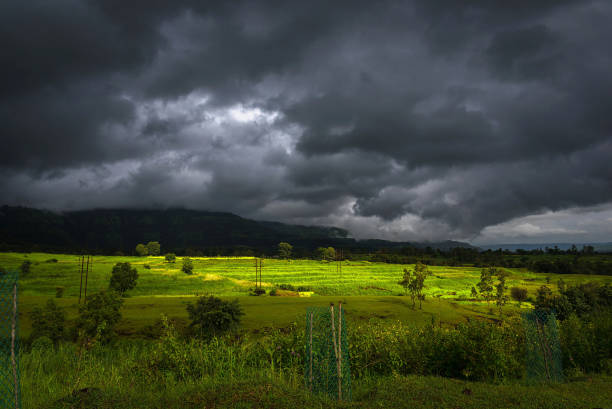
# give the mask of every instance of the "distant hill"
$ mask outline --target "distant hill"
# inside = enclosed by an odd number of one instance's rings
[[[545,249],[546,247],[551,248],[557,247],[561,250],[569,250],[573,244],[580,250],[584,246],[593,246],[595,251],[600,252],[612,252],[612,242],[601,242],[599,243],[540,243],[532,244],[524,243],[502,244],[490,244],[478,245],[479,248],[486,250],[490,249],[493,250],[501,249],[506,250],[515,251],[519,249],[528,250]]]
[[[335,227],[289,225],[277,222],[249,220],[230,213],[177,209],[155,210],[121,209],[99,209],[64,212],[60,213],[23,207],[1,206],[0,211],[0,248],[4,250],[73,252],[84,251],[109,254],[119,251],[131,255],[136,244],[151,241],[160,241],[163,252],[171,251],[182,254],[189,249],[206,250],[210,254],[225,254],[230,249],[245,247],[259,253],[270,254],[274,252],[277,244],[282,241],[292,243],[298,255],[301,249],[309,251],[321,246],[329,246],[353,249],[371,250],[412,246],[421,248],[430,247],[445,250],[455,247],[473,247],[466,243],[448,241],[427,243],[399,242],[380,240],[357,240],[350,238],[347,230]]]

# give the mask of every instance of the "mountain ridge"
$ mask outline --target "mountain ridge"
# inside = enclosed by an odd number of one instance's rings
[[[171,251],[181,255],[190,249],[205,250],[212,254],[223,254],[229,249],[244,248],[252,249],[256,253],[271,254],[280,241],[289,241],[300,254],[300,250],[311,251],[318,247],[325,246],[370,250],[410,246],[423,248],[428,246],[445,250],[455,247],[474,247],[469,244],[450,240],[430,243],[416,242],[397,242],[375,239],[358,240],[350,237],[346,229],[330,226],[311,226],[295,225],[272,221],[256,221],[227,212],[216,212],[176,208],[166,209],[114,209],[104,208],[58,212],[19,206],[0,206],[0,248],[8,250],[75,252],[84,251],[108,254],[119,252],[132,254],[136,244],[151,241],[160,241],[163,252]]]

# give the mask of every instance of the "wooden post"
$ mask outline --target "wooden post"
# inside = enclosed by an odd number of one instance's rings
[[[16,337],[17,311],[17,282],[15,282],[13,288],[13,311],[12,318],[11,341],[11,359],[13,376],[14,386],[14,390],[15,408],[19,409],[19,386],[17,370],[17,366],[15,349]]]
[[[82,294],[83,284],[83,275],[84,259],[84,255],[82,255],[81,258],[80,278],[80,282],[79,301],[79,305],[80,303]]]
[[[90,256],[87,256],[86,270],[85,273],[85,281],[84,296],[84,300],[86,303],[87,292],[87,288],[88,276],[90,261]]]
[[[310,351],[309,349],[310,361],[310,370],[309,374],[310,384],[310,389],[312,393],[313,385],[313,352],[312,348],[313,342],[312,343],[313,337],[313,312],[311,312],[310,315],[310,324],[309,343]]]
[[[333,302],[330,306],[331,320],[332,335],[332,339],[334,350],[335,357],[336,361],[336,366],[338,377],[338,399],[341,400],[341,394],[340,373],[338,347],[336,340],[335,320],[334,313],[334,307]]]
[[[338,316],[339,320],[338,327],[338,379],[339,399],[342,400],[342,303],[343,302],[339,301]]]

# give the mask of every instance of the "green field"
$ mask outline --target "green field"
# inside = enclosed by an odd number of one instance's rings
[[[362,320],[377,319],[421,323],[431,322],[454,323],[471,316],[495,319],[497,311],[491,310],[485,301],[470,299],[471,288],[478,282],[481,269],[476,268],[431,266],[432,275],[426,281],[427,298],[423,305],[423,310],[412,310],[410,297],[403,297],[403,288],[398,285],[403,269],[413,266],[345,260],[339,273],[335,263],[307,260],[287,260],[263,259],[263,286],[269,290],[280,284],[309,287],[309,297],[249,297],[249,289],[254,287],[255,268],[253,258],[194,258],[194,275],[186,275],[180,271],[182,261],[179,257],[175,263],[167,263],[163,257],[133,257],[95,256],[87,285],[89,294],[107,288],[113,264],[128,261],[138,269],[139,278],[136,288],[130,292],[123,309],[123,318],[118,331],[125,336],[138,336],[145,327],[159,319],[162,313],[183,323],[187,318],[185,306],[199,295],[212,294],[223,297],[239,297],[246,314],[243,321],[243,328],[256,332],[264,327],[282,327],[294,322],[301,322],[306,306],[323,305],[343,300],[349,320]],[[43,304],[49,298],[55,297],[56,287],[64,287],[64,296],[57,302],[66,308],[69,319],[76,316],[80,282],[79,256],[38,253],[0,253],[0,268],[17,269],[26,258],[32,262],[31,272],[20,279],[20,303],[22,330],[24,337],[30,332],[29,313],[34,306]],[[552,288],[560,277],[569,284],[585,281],[612,282],[611,276],[551,275],[536,274],[520,269],[506,269],[510,274],[507,280],[509,287],[519,285],[527,288],[533,297],[537,288],[549,281]],[[505,314],[513,314],[519,311],[517,304],[509,302],[504,308]],[[522,309],[530,308],[530,303],[524,303]]]

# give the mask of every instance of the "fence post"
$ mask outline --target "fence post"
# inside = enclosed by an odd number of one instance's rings
[[[15,408],[19,409],[19,382],[17,370],[16,354],[15,349],[16,334],[17,316],[17,283],[16,279],[13,288],[13,312],[12,317],[11,340],[11,360],[13,375],[14,394],[15,402]]]

